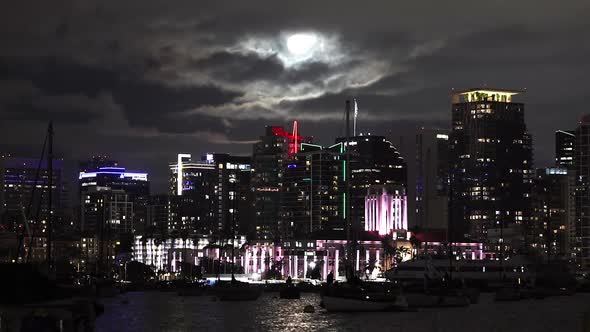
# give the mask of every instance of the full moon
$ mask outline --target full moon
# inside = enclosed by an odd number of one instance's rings
[[[287,48],[291,54],[299,56],[303,56],[309,54],[313,49],[317,42],[317,38],[315,35],[311,34],[298,33],[292,35],[287,38]]]

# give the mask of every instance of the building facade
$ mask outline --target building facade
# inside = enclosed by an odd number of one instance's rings
[[[532,217],[527,229],[527,243],[533,253],[543,256],[548,260],[567,260],[571,258],[572,230],[575,226],[575,206],[574,191],[576,180],[572,171],[564,168],[545,168],[537,169],[533,184],[532,199]]]
[[[370,232],[375,232],[382,236],[394,235],[394,238],[397,238],[397,232],[407,232],[408,228],[408,224],[407,197],[405,188],[400,185],[373,185],[368,189],[365,201],[365,226],[364,230]]]
[[[22,230],[23,224],[23,210],[31,230],[37,236],[44,236],[47,229],[47,218],[49,214],[48,196],[49,190],[49,173],[47,160],[43,160],[40,164],[38,159],[0,156],[0,223],[4,229],[12,231]],[[54,159],[52,165],[52,197],[53,225],[54,230],[60,227],[64,222],[64,209],[67,203],[67,193],[63,178],[63,161],[59,159]]]
[[[298,134],[295,130],[295,123],[293,133],[286,132],[284,127],[278,126],[265,126],[265,136],[260,136],[259,141],[253,145],[252,164],[252,189],[254,193],[254,208],[256,216],[253,227],[248,233],[256,239],[267,240],[271,239],[276,240],[280,237],[279,225],[280,221],[281,191],[282,191],[284,168],[286,164],[299,149],[300,143],[311,143],[312,139]]]
[[[435,129],[419,128],[416,137],[416,182],[415,187],[416,199],[416,225],[425,230],[448,230],[449,179],[449,162],[448,158],[449,154],[449,132],[445,130]]]
[[[252,220],[252,194],[250,186],[251,174],[250,158],[225,154],[207,154],[197,162],[190,161],[190,155],[183,154],[178,156],[177,163],[170,164],[170,190],[177,197],[172,197],[168,226],[170,233],[214,235],[221,239],[231,237],[231,232],[239,232],[250,227]]]
[[[350,205],[351,223],[358,226],[358,230],[365,229],[365,198],[367,194],[367,190],[374,185],[400,185],[407,189],[407,170],[405,161],[392,143],[382,136],[361,136],[351,137],[349,142],[350,148]],[[336,138],[336,144],[341,145],[343,170],[347,167],[345,153],[345,138]]]
[[[516,249],[524,244],[522,226],[529,221],[531,212],[530,198],[532,181],[532,139],[526,128],[524,113],[524,104],[513,101],[514,96],[521,92],[516,91],[484,89],[472,89],[452,93],[452,130],[449,138],[450,146],[451,220],[450,233],[458,238],[465,236],[473,240],[483,242],[490,246],[501,246],[506,250]]]
[[[116,166],[102,166],[96,169],[82,168],[79,174],[79,184],[81,215],[80,220],[80,232],[86,236],[94,236],[98,235],[102,227],[113,220],[118,219],[118,223],[111,223],[111,230],[116,230],[117,234],[141,232],[146,228],[147,201],[150,193],[150,184],[147,173],[135,172],[128,172],[125,168]],[[111,211],[126,211],[124,214],[125,218],[110,218]],[[109,209],[106,212],[100,209]]]
[[[576,140],[575,131],[571,131],[557,130],[555,133],[555,166],[561,168],[574,169],[575,147]]]
[[[339,146],[334,146],[330,148],[325,148],[317,145],[302,143],[299,151],[291,156],[283,171],[283,181],[281,195],[280,221],[279,228],[282,239],[302,238],[323,231],[343,231],[345,226],[342,187],[342,157]]]

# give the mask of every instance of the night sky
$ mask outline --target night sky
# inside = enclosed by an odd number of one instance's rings
[[[553,159],[553,131],[574,128],[580,115],[590,111],[590,1],[410,1],[73,1],[14,1],[3,3],[0,15],[0,151],[29,156],[38,156],[49,119],[55,120],[55,149],[58,156],[74,162],[98,153],[110,155],[132,169],[149,171],[156,192],[166,190],[167,163],[180,151],[198,156],[206,152],[250,153],[252,144],[264,131],[264,124],[287,125],[294,119],[300,120],[300,133],[314,136],[319,143],[332,143],[334,137],[343,134],[343,107],[346,97],[357,96],[360,108],[359,126],[361,131],[394,136],[406,135],[418,125],[450,128],[450,96],[451,90],[482,86],[527,89],[519,99],[526,103],[527,123],[535,144],[535,166],[547,166]],[[288,37],[300,33],[298,41]]]

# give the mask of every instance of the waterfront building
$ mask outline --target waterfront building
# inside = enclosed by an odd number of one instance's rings
[[[408,213],[407,208],[407,195],[404,187],[400,185],[373,185],[367,190],[367,194],[365,200],[365,231],[378,233],[381,236],[392,236],[396,239],[401,232],[405,235],[408,229],[408,224],[407,217]]]
[[[512,101],[521,91],[482,88],[454,92],[452,96],[452,130],[449,137],[451,198],[451,231],[453,238],[461,238],[465,236],[477,242],[483,242],[490,247],[499,247],[507,251],[519,249],[524,245],[522,226],[529,222],[531,213],[532,159],[532,139],[526,128],[523,103]]]

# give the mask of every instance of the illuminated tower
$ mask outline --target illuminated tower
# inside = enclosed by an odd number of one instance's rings
[[[280,222],[280,234],[287,239],[306,237],[319,232],[343,231],[345,224],[343,216],[342,182],[343,177],[341,145],[337,144],[331,147],[324,147],[312,144],[302,143],[298,153],[294,154],[283,169],[283,175],[281,195]]]
[[[394,145],[383,136],[370,136],[355,136],[350,138],[350,171],[351,177],[350,182],[350,216],[353,222],[362,229],[365,227],[365,198],[367,194],[367,190],[374,185],[398,185],[407,188],[407,170],[406,163]],[[337,138],[335,143],[344,145],[346,138]]]
[[[280,219],[279,214],[284,171],[284,165],[299,151],[301,143],[310,143],[312,138],[299,135],[298,123],[294,121],[293,126],[293,132],[289,133],[282,126],[266,126],[264,135],[259,137],[259,141],[253,145],[252,170],[252,190],[254,194],[254,208],[256,216],[251,234],[258,239],[276,240],[280,237],[279,228]]]
[[[532,181],[532,140],[526,128],[523,103],[513,102],[513,98],[519,91],[488,89],[472,89],[452,93],[452,131],[449,138],[450,148],[451,199],[452,235],[456,240],[466,235],[474,240],[486,242],[489,250],[495,251],[500,250],[500,243],[504,243],[503,250],[523,246],[523,229],[530,217],[530,197]]]

